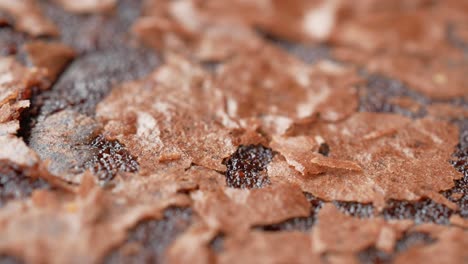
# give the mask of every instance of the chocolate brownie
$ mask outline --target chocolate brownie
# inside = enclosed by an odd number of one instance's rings
[[[468,3],[457,0],[378,1],[304,0],[281,1],[207,0],[0,0],[0,263],[434,263],[466,263],[468,259],[468,101]]]

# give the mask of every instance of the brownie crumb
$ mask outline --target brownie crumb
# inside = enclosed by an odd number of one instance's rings
[[[175,239],[180,234],[188,228],[191,222],[193,211],[189,208],[169,208],[164,213],[164,219],[144,221],[137,225],[134,229],[130,231],[127,241],[117,249],[112,252],[105,258],[104,263],[164,263],[164,255],[165,251]]]
[[[48,183],[42,179],[34,179],[30,177],[26,176],[19,170],[12,167],[7,164],[0,164],[0,207],[4,206],[7,202],[12,200],[25,198],[30,196],[32,192],[36,189],[47,189],[50,187]]]
[[[304,193],[307,199],[311,205],[310,215],[306,217],[298,217],[287,220],[277,224],[267,225],[258,227],[259,230],[268,231],[291,231],[295,230],[305,232],[309,231],[312,228],[316,221],[318,213],[322,207],[323,201],[309,193]]]
[[[416,224],[427,223],[427,222],[445,225],[449,224],[449,219],[452,214],[454,214],[454,211],[444,205],[435,202],[429,199],[425,198],[418,201],[412,202],[408,201],[392,200],[388,201],[387,204],[382,213],[383,217],[388,220],[391,219],[396,219],[401,220],[406,219],[410,219],[414,220]]]
[[[90,169],[94,173],[95,173],[100,181],[107,182],[113,179],[118,172],[137,172],[139,168],[138,162],[136,160],[125,148],[121,143],[116,140],[108,140],[103,136],[101,135],[95,138],[91,144],[91,148],[96,151],[91,160],[87,161],[85,164],[85,168]]]
[[[271,149],[260,145],[250,145],[246,146],[242,145],[229,158],[224,160],[223,163],[227,166],[227,170],[225,174],[227,186],[237,188],[260,188],[267,185],[271,182],[268,177],[266,168],[273,158],[273,153]]]
[[[414,246],[421,245],[426,245],[434,243],[437,240],[433,238],[428,234],[421,232],[411,232],[409,233],[405,233],[402,238],[400,238],[397,242],[395,246],[395,252],[401,252],[405,251]]]
[[[369,218],[373,216],[374,214],[374,208],[372,204],[366,204],[354,202],[334,201],[333,203],[341,212],[346,214],[347,215],[360,218]]]

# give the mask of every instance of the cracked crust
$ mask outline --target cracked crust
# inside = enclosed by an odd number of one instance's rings
[[[0,69],[0,262],[53,263],[126,263],[130,262],[207,263],[432,263],[439,260],[449,263],[463,263],[467,258],[467,145],[468,90],[466,80],[466,31],[468,8],[462,1],[396,1],[362,0],[352,5],[341,0],[247,1],[152,0],[134,1],[0,0]]]

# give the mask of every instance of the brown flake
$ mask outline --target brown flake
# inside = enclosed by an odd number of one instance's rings
[[[160,214],[172,202],[163,202],[148,204],[127,204],[98,189],[95,189],[85,196],[68,199],[55,193],[42,193],[39,197],[35,194],[35,204],[29,202],[11,203],[0,212],[0,232],[2,239],[0,243],[0,250],[22,258],[28,262],[39,262],[56,263],[73,262],[77,259],[91,263],[98,263],[107,251],[125,239],[126,230],[133,226],[141,219],[149,217],[159,218]],[[46,198],[48,202],[40,202]]]
[[[362,170],[360,166],[354,162],[325,157],[321,154],[318,153],[320,145],[316,140],[303,136],[296,137],[287,137],[289,138],[274,137],[270,147],[284,155],[289,164],[302,174],[312,175],[324,173],[329,170],[338,169],[336,170],[360,171]]]
[[[408,227],[412,225],[411,221],[404,222],[386,223],[382,218],[370,219],[361,219],[348,216],[342,213],[332,204],[327,204],[319,211],[318,218],[318,224],[312,229],[312,239],[314,247],[314,251],[318,253],[328,252],[351,253],[355,253],[371,246],[375,246],[386,251],[392,252],[396,241]]]
[[[260,40],[250,28],[238,20],[225,17],[221,19],[205,14],[202,10],[198,8],[195,1],[180,1],[176,2],[164,0],[166,1],[148,1],[145,6],[144,10],[144,15],[136,21],[133,30],[138,37],[151,46],[159,50],[174,51],[188,55],[189,57],[194,56],[202,60],[213,61],[225,59],[243,50],[248,50],[255,49],[260,44]]]
[[[346,68],[331,62],[324,62],[313,68],[301,62],[278,49],[271,47],[265,46],[260,50],[239,55],[223,65],[217,75],[215,86],[221,90],[225,96],[227,113],[231,117],[243,120],[248,127],[249,123],[245,120],[257,119],[269,133],[283,134],[292,123],[299,122],[312,118],[315,114],[320,114],[323,119],[329,121],[338,121],[344,119],[356,111],[357,107],[357,95],[354,86],[359,82],[353,69]]]
[[[248,190],[242,189],[231,189],[208,191],[197,191],[192,194],[192,199],[194,199],[194,209],[205,223],[213,229],[222,231],[224,233],[236,236],[245,232],[251,227],[257,225],[263,225],[277,223],[290,218],[308,216],[310,211],[310,205],[300,190],[300,189],[293,185],[279,184],[281,185],[274,185],[259,189]]]
[[[199,223],[193,225],[190,229],[179,237],[172,245],[167,251],[166,258],[168,263],[186,263],[188,262],[198,264],[213,263],[215,258],[214,254],[209,250],[208,246],[210,242],[216,234],[213,229],[209,229],[204,225]]]
[[[0,108],[0,136],[7,135],[14,135],[20,128],[18,119],[19,119],[21,111],[26,108],[28,108],[30,103],[29,100],[21,100],[13,103],[7,103],[3,104]]]
[[[300,184],[302,189],[326,200],[356,201],[366,203],[371,202],[381,207],[387,199],[415,200],[425,196],[433,198],[453,208],[453,204],[444,199],[438,192],[453,187],[453,181],[462,176],[451,167],[448,161],[451,155],[452,149],[456,144],[458,135],[456,128],[446,123],[429,119],[423,119],[412,122],[408,119],[397,115],[366,113],[359,113],[339,124],[315,124],[309,128],[308,132],[309,137],[322,136],[332,150],[328,158],[349,160],[360,166],[362,171],[351,171],[331,170],[318,176],[308,177],[291,175],[284,166],[277,164],[280,160],[273,161],[269,168],[269,176],[275,175]]]
[[[440,193],[460,183],[462,175],[449,164],[454,147],[458,142],[457,128],[445,121],[462,120],[466,113],[465,104],[467,64],[461,50],[466,49],[467,4],[463,1],[399,0],[391,1],[363,0],[352,3],[338,0],[247,1],[243,0],[169,1],[146,0],[132,30],[138,38],[164,56],[164,64],[145,78],[120,84],[113,78],[131,79],[126,62],[116,72],[96,59],[104,74],[94,71],[94,48],[106,56],[128,52],[112,35],[89,39],[84,59],[89,69],[84,76],[79,64],[71,79],[58,86],[60,97],[44,92],[47,104],[28,141],[31,148],[13,134],[18,130],[21,111],[28,107],[33,88],[49,88],[75,54],[63,44],[12,37],[13,47],[23,44],[33,68],[26,68],[9,57],[0,59],[0,162],[14,176],[42,178],[57,188],[47,190],[27,189],[19,200],[10,200],[0,211],[0,253],[30,262],[55,263],[113,261],[116,252],[160,259],[162,254],[168,262],[225,263],[308,263],[312,262],[355,263],[362,261],[429,262],[439,260],[451,264],[466,261],[466,222],[458,208],[464,197],[459,189],[447,198]],[[91,21],[89,25],[72,25],[79,32],[93,25],[92,33],[107,32],[109,26],[128,24],[134,15],[131,8],[118,16],[94,15],[62,17],[66,12],[45,2],[0,0],[0,11],[9,15],[1,23],[34,36],[55,35],[58,29],[40,13],[42,5],[61,26],[71,21]],[[429,114],[425,119],[410,119],[398,115],[378,113],[357,113],[362,81],[369,74],[376,73],[402,81],[410,90],[394,95],[392,85],[384,95],[386,102],[414,113]],[[291,56],[299,46],[307,48],[311,42],[324,42],[336,59],[350,63],[323,60],[309,65]],[[192,219],[181,224],[184,229],[157,231],[144,223],[166,222],[163,212],[169,206],[186,207]],[[56,1],[62,8],[75,13],[104,13],[115,8],[116,0]],[[223,173],[227,167],[240,177],[253,175],[258,169],[263,180],[258,189],[234,189]],[[303,232],[270,230],[298,219],[308,219]],[[110,170],[111,182],[99,188],[95,178],[100,172],[94,164]],[[236,155],[242,144],[247,150],[259,148],[233,161],[237,166],[225,166],[222,162]],[[89,116],[62,108],[70,104],[79,111],[84,101],[92,100]],[[113,156],[132,164],[131,169],[115,170]],[[223,243],[221,251],[210,249],[210,243],[221,236]],[[438,225],[418,224],[437,212]],[[143,251],[151,251],[161,234],[165,244],[148,255]],[[360,207],[372,209],[367,214],[351,214],[350,209]],[[112,44],[107,48],[95,43],[109,38]],[[98,106],[94,120],[94,107],[105,95],[104,91],[112,91]],[[132,238],[135,230],[151,243]],[[5,44],[9,43],[11,34],[22,34],[7,29]],[[79,96],[83,84],[89,96]],[[121,6],[139,5],[127,0]],[[75,188],[62,180],[82,185]],[[259,160],[261,167],[249,166]],[[437,103],[426,104],[428,97]],[[394,221],[407,217],[415,220]]]
[[[10,135],[5,136],[0,136],[0,146],[3,146],[0,149],[0,161],[15,164],[21,167],[30,168],[36,166],[39,161],[39,159],[36,153],[30,149],[28,147],[22,140]]]
[[[45,17],[36,0],[0,0],[0,10],[8,13],[14,18],[15,22],[14,24],[16,29],[20,31],[25,32],[35,37],[40,36],[55,36],[59,34],[57,27],[46,17]]]
[[[444,24],[439,20],[432,17],[430,11],[411,10],[413,11],[390,11],[376,12],[354,17],[340,25],[334,33],[332,40],[338,44],[349,46],[372,53],[386,51],[416,53],[429,53],[440,47],[441,43],[445,41],[445,35]]]
[[[426,108],[429,114],[430,115],[440,119],[446,120],[450,120],[467,119],[468,117],[468,109],[466,108],[454,106],[446,103],[435,103],[430,105]]]
[[[313,252],[312,249],[313,243],[308,235],[297,231],[289,232],[265,232],[253,231],[241,239],[229,239],[225,241],[225,249],[218,259],[219,263],[302,263],[320,263],[320,255]]]
[[[4,57],[0,59],[0,106],[2,106],[6,103],[10,101],[21,100],[29,98],[31,93],[31,88],[35,85],[41,85],[41,79],[40,79],[42,72],[39,70],[34,68],[30,69],[23,66],[17,62],[11,57]]]
[[[97,106],[97,118],[105,123],[104,133],[109,133],[110,137],[116,138],[127,146],[131,154],[137,157],[143,171],[151,172],[160,164],[166,166],[167,161],[158,164],[155,160],[169,156],[182,158],[177,161],[168,163],[177,164],[186,168],[192,163],[220,171],[225,169],[221,161],[235,151],[234,139],[222,124],[222,102],[219,92],[214,88],[204,72],[187,61],[175,58],[167,65],[160,68],[143,81],[125,84],[113,90],[111,94]]]
[[[395,263],[461,263],[465,262],[468,257],[466,249],[468,245],[468,233],[466,230],[456,227],[435,226],[428,224],[420,226],[414,228],[414,231],[427,232],[437,240],[433,243],[423,247],[413,247],[406,251],[396,256]]]
[[[67,65],[76,55],[73,49],[63,44],[56,42],[33,41],[26,44],[24,47],[30,61],[35,67],[44,69],[46,71],[44,73],[50,83],[54,83],[60,74]]]

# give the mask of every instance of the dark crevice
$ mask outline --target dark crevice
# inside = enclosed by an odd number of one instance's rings
[[[281,48],[290,54],[308,64],[313,64],[321,60],[325,60],[326,59],[331,60],[330,49],[327,45],[323,44],[310,44],[293,42],[280,38],[269,33],[261,30],[257,28],[257,33],[267,42],[272,44],[277,47]]]
[[[135,172],[139,170],[139,165],[135,158],[126,150],[124,145],[115,140],[107,140],[104,136],[100,135],[91,142],[91,149],[94,153],[91,159],[86,162],[83,167],[90,170],[97,176],[99,181],[105,183],[111,180],[120,172]]]
[[[321,143],[318,150],[318,153],[323,155],[324,156],[328,156],[330,152],[330,148],[328,144],[326,143]]]
[[[457,26],[461,26],[460,25],[456,25],[452,23],[449,23],[446,30],[446,35],[448,42],[455,47],[463,51],[468,55],[468,43],[458,37],[456,32],[457,30]]]
[[[419,223],[428,222],[439,224],[449,224],[449,217],[453,214],[459,214],[464,218],[468,217],[467,179],[468,133],[468,120],[464,119],[451,120],[451,122],[460,127],[460,143],[454,154],[453,166],[464,175],[461,179],[455,181],[455,187],[441,193],[450,200],[459,206],[460,210],[456,212],[427,198],[416,202],[390,200],[383,212],[383,216],[388,219],[413,219]],[[373,112],[385,112],[394,113],[413,118],[421,118],[427,115],[426,107],[433,103],[448,103],[452,105],[467,108],[468,104],[464,98],[457,98],[450,100],[432,100],[410,89],[400,81],[375,74],[369,75],[363,72],[363,76],[367,79],[367,85],[360,88],[360,111]],[[418,104],[420,107],[416,109],[408,109],[395,104],[393,100],[397,98],[403,98],[405,97],[409,98]]]
[[[125,243],[118,248],[114,250],[105,257],[104,263],[164,263],[164,254],[166,250],[176,238],[179,235],[185,231],[190,225],[193,214],[191,208],[169,208],[164,213],[164,217],[159,220],[148,220],[140,222],[137,226],[130,231]]]
[[[36,178],[29,177],[23,174],[20,168],[16,168],[9,164],[4,163],[0,163],[0,207],[4,206],[9,201],[21,199],[29,197],[34,190],[39,189],[49,189],[50,185],[45,181],[39,178],[35,179]]]
[[[10,255],[0,254],[0,264],[21,264],[25,263],[25,262],[18,258]]]
[[[457,145],[457,150],[454,154],[454,159],[451,164],[461,173],[463,174],[463,177],[459,179],[454,181],[455,186],[449,190],[442,192],[445,197],[459,206],[459,212],[460,216],[464,218],[468,218],[468,146],[465,145],[463,148],[461,144]]]
[[[38,109],[35,107],[28,107],[30,108],[23,109],[21,113],[20,114],[19,123],[20,121],[20,127],[17,133],[17,136],[22,138],[25,143],[29,145],[31,133],[32,128],[36,125],[36,118],[38,114],[37,111]],[[40,94],[40,88],[38,87],[32,87],[31,90],[31,101],[35,99],[34,98]]]
[[[305,193],[305,195],[310,204],[311,204],[310,215],[306,217],[298,217],[286,220],[280,223],[255,227],[255,229],[266,231],[291,231],[295,230],[305,232],[309,231],[313,226],[316,222],[318,214],[323,205],[324,201],[316,197],[309,193]]]
[[[122,47],[117,49],[111,49],[103,51],[96,51],[80,57],[74,60],[52,88],[32,98],[32,102],[33,113],[37,113],[38,119],[42,119],[53,113],[67,109],[73,110],[89,116],[93,116],[96,106],[111,90],[116,85],[122,82],[139,79],[147,75],[157,64],[157,59],[147,52],[126,47]]]
[[[22,44],[29,40],[30,38],[25,34],[17,31],[12,28],[8,27],[0,27],[0,56],[16,56],[17,52],[21,49]]]
[[[420,245],[429,245],[437,241],[435,240],[437,239],[432,238],[429,234],[421,232],[406,232],[397,242],[395,246],[395,252],[400,253],[406,251],[412,247]]]
[[[241,145],[231,156],[223,161],[227,168],[225,175],[227,186],[235,188],[249,188],[247,189],[256,188],[261,188],[271,183],[270,182],[267,172],[267,166],[271,161],[274,155],[272,150],[262,145],[249,145],[247,146]]]
[[[57,156],[56,149],[52,149],[48,146],[53,143],[46,140],[47,135],[43,135],[48,117],[68,109],[92,118],[94,118],[96,105],[103,100],[111,91],[113,87],[123,82],[141,79],[146,76],[159,65],[159,60],[156,54],[152,51],[136,46],[129,33],[129,29],[134,20],[139,16],[141,1],[122,0],[114,13],[104,15],[100,14],[78,15],[67,12],[49,1],[40,1],[41,6],[45,13],[60,28],[61,34],[59,41],[71,46],[78,51],[78,56],[65,70],[49,90],[43,91],[38,88],[33,89],[30,108],[22,112],[20,119],[20,129],[18,134],[31,147],[38,152]],[[72,148],[71,154],[79,152],[82,159],[90,158],[87,162],[78,164],[79,168],[70,168],[72,173],[89,169],[96,174],[101,181],[105,183],[111,180],[119,171],[128,172],[134,172],[138,170],[138,163],[125,149],[123,145],[116,141],[107,141],[101,136],[94,141],[84,140],[70,144],[66,140],[55,144],[63,144]],[[18,47],[29,40],[25,35],[0,30],[0,44],[3,34],[7,36],[5,41],[14,43]],[[77,129],[72,131],[77,135],[69,135],[74,139],[80,139],[87,130]],[[34,144],[29,144],[32,138],[45,139]],[[57,162],[72,162],[67,159],[57,158]],[[68,163],[57,164],[57,167],[66,167]],[[14,36],[9,40],[8,36]]]
[[[407,97],[422,105],[426,105],[430,102],[427,98],[411,90],[398,80],[388,78],[380,75],[374,74],[369,75],[363,72],[363,76],[366,78],[367,82],[365,86],[360,88],[359,92],[360,106],[358,110],[368,112],[385,112],[394,113],[413,118],[420,118],[426,115],[427,113],[424,108],[416,109],[408,109],[400,106],[393,101],[396,98]]]
[[[333,204],[343,213],[350,216],[361,218],[369,218],[374,216],[374,208],[372,204],[358,203],[354,202],[334,201]]]
[[[142,0],[119,0],[117,7],[114,12],[102,14],[76,14],[66,11],[51,1],[41,0],[40,5],[46,16],[52,20],[58,27],[60,32],[60,41],[76,49],[81,54],[91,52],[98,50],[113,49],[123,46],[129,46],[131,43],[131,37],[129,31],[134,21],[140,16]]]
[[[381,250],[373,246],[367,248],[358,253],[358,258],[360,263],[367,264],[381,264],[392,263],[395,256],[410,249],[410,248],[418,246],[424,246],[429,245],[437,241],[428,234],[421,232],[406,232],[396,243],[394,249],[392,253],[388,253]]]
[[[40,93],[36,91],[31,99],[31,108],[23,115],[21,135],[27,143],[30,131],[36,124],[50,115],[66,109],[70,109],[89,116],[94,115],[96,105],[109,93],[114,86],[122,82],[139,79],[145,76],[159,65],[159,60],[154,52],[135,46],[128,32],[133,21],[139,16],[141,1],[121,0],[115,13],[104,15],[100,14],[80,15],[69,13],[49,1],[40,1],[41,7],[45,13],[59,28],[61,32],[59,41],[72,47],[79,52],[78,56],[61,75],[51,89]],[[22,34],[15,34],[12,41],[20,45],[28,41]]]
[[[468,102],[463,98],[456,98],[449,100],[433,100],[407,87],[403,82],[377,74],[369,74],[362,70],[361,74],[367,81],[363,87],[359,87],[359,98],[360,102],[359,111],[364,112],[382,112],[399,114],[413,119],[425,117],[427,115],[427,111],[426,107],[433,103],[448,103],[454,106],[456,106],[468,108]],[[405,107],[397,103],[396,100],[406,98],[412,100],[416,104],[413,110],[409,107]],[[460,122],[460,120],[451,120],[455,123]]]
[[[216,235],[212,240],[209,245],[210,248],[213,252],[218,253],[222,252],[224,249],[224,243],[225,235],[221,233],[221,234]]]
[[[451,215],[455,213],[454,211],[444,205],[435,202],[429,199],[425,198],[418,201],[411,202],[409,201],[395,200],[391,200],[387,202],[386,206],[383,210],[381,214],[386,220],[395,219],[400,220],[409,219],[413,220],[416,224],[427,223],[432,223],[444,225],[448,225],[450,223],[449,219]]]
[[[392,258],[392,254],[390,254],[381,250],[377,249],[375,246],[371,246],[359,252],[357,256],[358,258],[360,263],[365,264],[384,264],[391,263]]]

